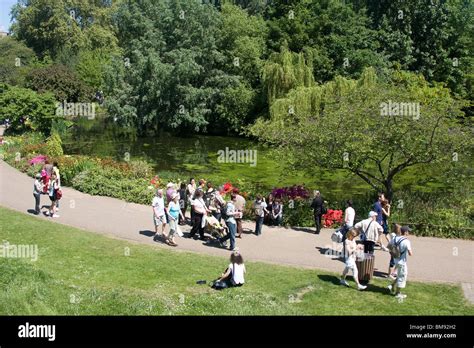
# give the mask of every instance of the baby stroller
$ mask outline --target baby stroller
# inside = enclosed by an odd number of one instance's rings
[[[227,235],[228,232],[227,227],[219,223],[219,221],[213,216],[208,216],[204,217],[205,222],[204,225],[204,232],[209,234],[216,239],[222,238]]]

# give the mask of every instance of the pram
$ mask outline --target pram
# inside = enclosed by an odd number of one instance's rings
[[[205,220],[204,227],[204,232],[209,234],[216,239],[225,237],[227,235],[228,231],[227,226],[225,226],[219,223],[219,222],[215,217],[211,215],[212,216],[205,216],[203,219]]]

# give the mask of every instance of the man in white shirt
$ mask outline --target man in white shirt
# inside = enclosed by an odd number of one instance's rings
[[[352,200],[347,200],[346,205],[348,206],[345,210],[344,221],[344,225],[340,228],[340,232],[341,232],[343,236],[342,240],[343,248],[343,259],[346,260],[346,244],[345,242],[347,233],[353,226],[355,218],[355,211],[353,207],[352,208],[353,203]]]
[[[408,226],[402,226],[401,229],[401,235],[393,238],[390,243],[392,243],[398,247],[400,252],[400,257],[394,259],[395,269],[397,273],[397,277],[392,284],[387,287],[398,299],[403,299],[407,297],[406,295],[401,293],[400,290],[406,287],[406,283],[408,272],[407,263],[407,259],[408,255],[412,256],[413,254],[410,240],[408,240],[408,235],[411,230]]]
[[[374,254],[374,248],[375,244],[379,237],[379,233],[383,233],[383,227],[376,221],[377,217],[377,213],[370,210],[368,219],[363,220],[357,223],[354,227],[359,230],[362,239],[364,244],[364,253]]]
[[[350,230],[353,226],[355,217],[355,211],[353,207],[352,208],[353,203],[352,200],[348,200],[347,203],[347,207],[345,211],[344,222],[345,220],[345,227],[346,231]]]
[[[158,238],[158,228],[162,225],[162,230],[161,235],[166,236],[164,232],[165,230],[166,224],[165,205],[163,195],[163,189],[158,189],[155,196],[152,201],[153,216],[155,228],[155,235],[154,239]]]

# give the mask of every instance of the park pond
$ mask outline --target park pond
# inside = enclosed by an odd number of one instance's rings
[[[362,197],[374,191],[355,175],[343,170],[324,170],[316,167],[312,173],[290,171],[279,161],[275,151],[247,138],[224,136],[172,134],[164,132],[155,136],[138,137],[134,134],[125,131],[109,119],[79,119],[63,141],[64,153],[109,157],[119,160],[142,159],[151,163],[159,175],[170,177],[178,177],[186,180],[190,177],[209,179],[219,184],[229,181],[233,183],[245,182],[255,187],[258,192],[268,192],[275,187],[302,185],[311,189],[319,189],[327,199],[340,202],[344,199]],[[435,175],[427,175],[425,170],[422,183],[416,170],[406,171],[397,187],[405,187],[409,183],[410,188],[429,190],[443,188],[443,182],[437,180]],[[255,151],[255,162],[235,163],[222,163],[219,157],[220,151],[224,151],[228,150]]]

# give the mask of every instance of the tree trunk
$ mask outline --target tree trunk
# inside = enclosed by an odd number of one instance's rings
[[[391,202],[393,197],[393,184],[391,179],[388,179],[384,181],[385,193],[385,198]]]

